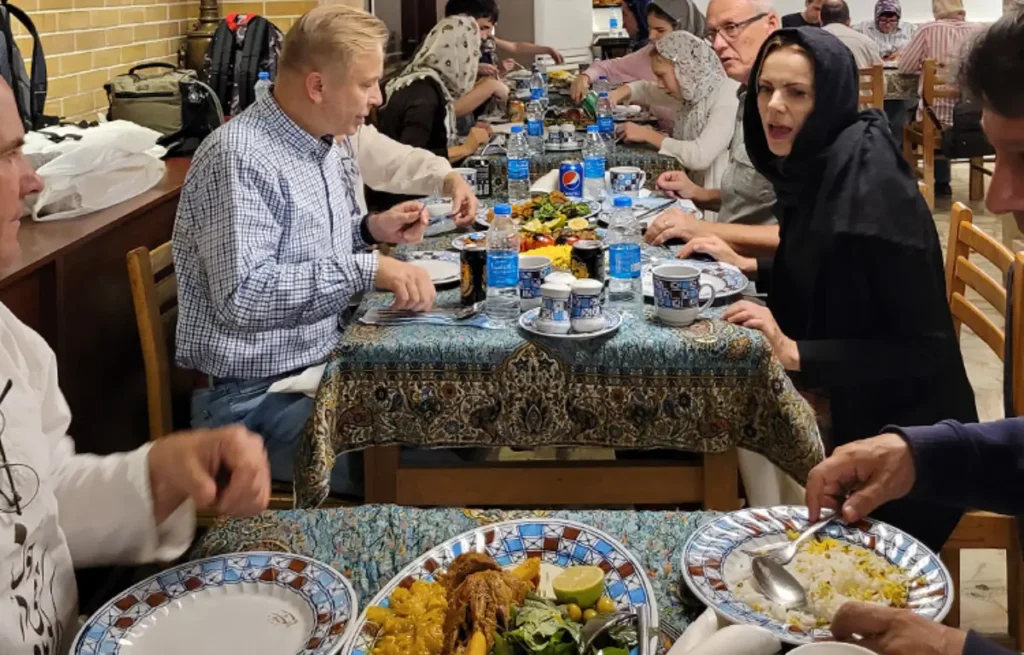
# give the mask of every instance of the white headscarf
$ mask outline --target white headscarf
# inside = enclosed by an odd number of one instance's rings
[[[478,25],[475,20],[467,16],[451,16],[437,23],[411,61],[399,75],[386,84],[385,91],[389,99],[398,91],[416,81],[428,78],[438,83],[446,100],[446,122],[449,144],[453,144],[457,138],[456,115],[453,103],[474,88],[479,64],[481,44]]]
[[[728,79],[720,61],[710,44],[688,32],[675,31],[662,38],[655,46],[659,54],[673,63],[682,99],[675,120],[672,138],[691,142],[700,136],[708,122],[714,102],[714,94],[724,82]]]

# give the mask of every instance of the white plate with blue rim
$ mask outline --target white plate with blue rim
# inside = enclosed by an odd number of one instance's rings
[[[561,340],[588,340],[602,337],[615,332],[623,323],[623,316],[614,310],[605,309],[603,313],[604,327],[594,332],[582,333],[573,331],[566,334],[555,334],[542,331],[536,326],[539,318],[540,308],[535,308],[521,315],[519,319],[519,326],[529,333],[544,337]]]
[[[71,651],[73,655],[222,655],[226,653],[245,653],[249,655],[335,655],[354,632],[357,606],[356,593],[342,574],[319,561],[297,555],[272,552],[245,552],[194,561],[161,572],[133,586],[98,610],[80,629]]]
[[[661,264],[679,263],[696,268],[701,271],[701,285],[700,298],[702,302],[709,299],[711,294],[704,285],[708,285],[714,288],[716,301],[733,300],[749,286],[749,280],[743,272],[736,266],[724,262],[684,259],[665,258],[652,260],[650,264],[644,265],[642,273],[642,285],[645,298],[653,298],[653,268]]]
[[[541,558],[541,586],[561,569],[577,565],[599,566],[605,573],[605,596],[610,597],[619,611],[647,613],[651,634],[659,631],[657,603],[645,569],[639,559],[618,541],[598,529],[573,521],[551,518],[531,518],[501,522],[479,527],[452,539],[428,551],[405,568],[370,601],[367,607],[388,607],[391,594],[399,587],[409,588],[416,580],[434,581],[435,575],[446,570],[459,555],[472,552],[489,554],[502,568],[511,569],[531,558]],[[342,655],[371,655],[380,628],[367,620],[367,613],[365,608],[353,628],[353,635],[346,645]]]
[[[831,640],[832,634],[826,625],[807,629],[778,619],[749,605],[738,597],[733,588],[749,581],[749,556],[742,552],[789,540],[788,532],[799,532],[809,526],[807,508],[799,506],[777,506],[744,509],[724,514],[698,528],[685,544],[681,557],[681,571],[688,587],[701,601],[729,622],[764,627],[784,643],[803,644]],[[830,523],[819,534],[820,538],[832,538],[843,544],[861,546],[902,570],[908,579],[906,607],[921,617],[940,623],[949,611],[953,600],[952,578],[938,557],[914,537],[888,524],[867,519],[854,524]]]
[[[458,254],[447,251],[410,251],[401,253],[400,258],[415,266],[422,268],[429,274],[432,282],[437,286],[444,286],[458,283],[461,277],[460,258]]]

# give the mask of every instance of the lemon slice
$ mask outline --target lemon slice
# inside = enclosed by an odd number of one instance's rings
[[[577,566],[566,569],[553,580],[553,590],[558,603],[575,603],[584,608],[589,608],[595,605],[603,593],[605,574],[601,568],[594,566]]]
[[[588,220],[584,218],[575,218],[568,221],[567,226],[570,230],[577,231],[585,230],[589,228],[590,224]]]

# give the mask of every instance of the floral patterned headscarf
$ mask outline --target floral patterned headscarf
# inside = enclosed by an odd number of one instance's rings
[[[429,78],[439,83],[446,101],[446,124],[450,145],[457,139],[456,117],[454,103],[475,86],[481,53],[481,43],[478,25],[474,19],[461,15],[446,18],[435,25],[411,61],[399,75],[387,83],[385,88],[387,97],[391,98],[396,92],[418,80]]]
[[[682,98],[674,124],[673,138],[688,141],[699,137],[708,122],[714,102],[714,94],[728,78],[719,59],[710,44],[688,32],[678,31],[669,34],[656,44],[657,53],[673,63]]]

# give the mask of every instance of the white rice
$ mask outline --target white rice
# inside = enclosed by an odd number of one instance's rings
[[[903,571],[872,551],[862,547],[828,538],[804,544],[794,559],[786,567],[808,592],[808,611],[787,610],[762,595],[752,577],[749,557],[737,551],[731,558],[742,559],[738,566],[726,568],[726,583],[737,598],[752,608],[800,631],[807,632],[815,628],[827,628],[840,607],[848,601],[866,601],[888,606],[900,607],[906,604],[910,581]]]

